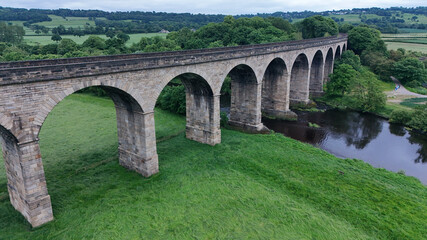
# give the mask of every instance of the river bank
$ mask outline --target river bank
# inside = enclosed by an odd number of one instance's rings
[[[264,118],[263,123],[270,129],[283,134],[288,137],[304,142],[325,150],[334,155],[341,158],[353,158],[360,159],[378,168],[384,168],[388,170],[417,177],[427,186],[427,137],[423,134],[405,129],[402,125],[396,124],[391,124],[385,119],[372,114],[346,110],[326,109],[324,108],[319,111],[296,111],[298,117],[298,121],[286,121]]]

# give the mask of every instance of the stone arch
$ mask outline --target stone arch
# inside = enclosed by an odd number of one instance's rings
[[[286,113],[289,109],[289,78],[290,76],[286,64],[284,60],[280,58],[275,58],[270,62],[265,71],[262,81],[262,112],[266,114],[278,117],[279,116],[286,115]]]
[[[321,93],[323,90],[324,60],[324,58],[322,53],[319,49],[315,54],[311,63],[310,72],[310,82],[309,87],[310,93],[315,94]]]
[[[341,56],[341,47],[338,45],[336,49],[334,59],[335,61],[339,59]]]
[[[293,64],[291,72],[290,89],[290,99],[291,103],[308,103],[309,99],[309,75],[310,69],[309,62],[307,56],[303,53],[298,55]]]
[[[122,96],[126,99],[133,101],[134,106],[138,105],[140,111],[143,112],[142,107],[142,99],[140,95],[137,91],[133,90],[130,85],[123,86],[122,81],[108,81],[93,80],[89,81],[83,81],[72,86],[58,93],[54,94],[50,96],[42,103],[39,111],[35,118],[35,124],[34,135],[38,137],[41,128],[44,122],[48,115],[58,103],[68,96],[80,90],[90,87],[99,87],[104,89],[108,94],[116,92],[116,93],[121,92],[121,96]]]
[[[334,60],[332,47],[331,49],[330,47],[326,55],[324,67],[324,78],[323,82],[326,83],[328,80],[329,82],[329,75],[332,73],[333,69]]]
[[[38,129],[31,133],[32,139],[25,138],[25,141],[5,141],[5,136],[11,136],[5,132],[5,128],[1,126],[0,130],[2,134],[1,141],[5,142],[3,151],[6,161],[6,168],[11,170],[7,170],[9,186],[9,193],[12,204],[34,227],[45,223],[53,219],[53,213],[49,195],[47,189],[38,136],[45,120],[49,114],[57,104],[67,96],[81,89],[91,86],[96,86],[105,90],[112,99],[115,105],[117,121],[119,163],[123,166],[140,174],[147,177],[158,172],[158,158],[156,148],[156,142],[154,124],[154,113],[145,113],[137,100],[129,93],[117,87],[108,86],[99,82],[87,82],[74,85],[66,90],[56,94],[51,95],[41,106],[37,118],[38,125],[30,130]]]
[[[346,43],[344,43],[342,49],[342,51],[346,51],[347,49]]]
[[[104,83],[90,82],[74,86],[50,98],[45,105],[44,110],[36,117],[42,120],[37,132],[37,139],[44,122],[48,115],[58,103],[71,94],[83,89],[90,87],[98,87],[104,90],[110,96],[114,103],[116,111],[119,152],[119,161],[122,166],[135,171],[146,177],[150,176],[158,172],[158,160],[155,141],[154,117],[153,112],[144,112],[139,102],[133,96],[135,93],[126,92],[121,86],[108,85]]]
[[[261,122],[261,96],[262,84],[258,82],[255,71],[249,66],[245,64],[239,64],[230,70],[227,76],[231,77],[231,100],[229,124],[239,129],[251,132],[258,132],[264,129],[264,127]]]
[[[186,90],[186,137],[189,139],[208,144],[213,145],[220,143],[221,139],[219,115],[219,96],[215,96],[209,83],[201,76],[195,73],[187,72],[174,77],[181,80]]]

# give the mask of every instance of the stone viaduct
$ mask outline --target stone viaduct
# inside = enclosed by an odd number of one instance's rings
[[[156,148],[154,109],[156,101],[163,88],[174,78],[180,78],[186,87],[186,137],[205,144],[215,145],[221,143],[220,118],[220,90],[226,75],[232,78],[232,92],[229,124],[249,132],[263,131],[264,127],[261,121],[261,112],[279,117],[288,115],[290,102],[308,103],[310,94],[322,93],[323,84],[333,69],[334,59],[338,58],[346,48],[347,36],[339,36],[297,41],[196,50],[63,59],[0,63],[0,137],[8,181],[8,191],[12,205],[35,227],[54,219],[50,197],[47,190],[38,136],[46,118],[56,104],[69,95],[86,87],[99,86],[108,92],[115,104],[117,119],[120,164],[147,177],[158,172],[158,158]]]

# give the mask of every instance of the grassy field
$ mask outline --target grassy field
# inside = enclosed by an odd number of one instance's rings
[[[427,44],[427,38],[414,38],[416,39],[408,38],[400,38],[398,39],[382,39],[386,42],[397,42],[410,43],[423,44]]]
[[[53,20],[51,21],[40,22],[36,24],[39,25],[44,26],[50,28],[56,27],[60,25],[62,25],[66,28],[73,27],[73,28],[77,28],[79,27],[84,28],[85,25],[88,25],[95,26],[95,21],[93,20],[89,20],[89,18],[87,17],[68,17],[64,18],[60,16],[53,15],[49,15],[49,17]],[[97,18],[100,20],[105,20],[105,18]]]
[[[403,48],[407,50],[423,52],[423,53],[427,53],[427,32],[412,32],[412,33],[390,34],[383,34],[381,35],[382,39],[386,42],[387,46],[388,49],[392,49],[395,50],[399,48]]]
[[[419,14],[415,15],[415,14],[404,13],[402,18],[407,22],[411,23],[411,22],[415,23],[419,23],[426,24],[427,22],[427,16]],[[417,22],[411,21],[411,20],[413,16],[417,16],[418,20]]]
[[[406,43],[402,42],[386,42],[387,48],[389,49],[396,50],[399,48],[403,48],[406,50],[424,52],[422,53],[427,53],[427,45],[425,44]]]
[[[403,33],[427,33],[427,29],[421,29],[405,28],[399,28],[399,31]]]
[[[0,239],[329,239],[427,239],[427,188],[414,178],[375,168],[359,160],[339,159],[324,151],[277,134],[263,135],[253,135],[222,129],[222,144],[213,147],[188,140],[184,137],[185,121],[183,117],[156,110],[156,132],[158,140],[170,135],[179,135],[157,143],[161,172],[147,179],[118,165],[115,111],[111,100],[76,94],[68,97],[58,105],[48,117],[41,132],[40,141],[49,192],[52,199],[55,221],[33,230],[22,216],[10,205],[7,192],[4,166],[0,167]]]
[[[51,36],[24,36],[24,41],[29,44],[32,45],[41,44],[39,45],[44,45],[52,43],[56,43],[55,42],[51,40]],[[130,39],[126,44],[129,46],[135,43],[139,42],[139,40],[143,37],[149,37],[160,36],[164,38],[167,36],[167,33],[140,33],[138,34],[129,34],[130,38]],[[77,43],[80,44],[84,42],[90,35],[83,36],[81,37],[69,35],[60,36],[63,38],[67,38],[71,39]],[[104,35],[96,35],[105,39],[109,39]]]
[[[427,98],[409,98],[411,99],[406,99],[399,104],[405,106],[406,106],[410,108],[414,108],[416,107],[427,103]]]

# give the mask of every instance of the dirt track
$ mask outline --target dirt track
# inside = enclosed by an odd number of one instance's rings
[[[413,98],[427,98],[427,95],[425,95],[414,93],[406,89],[396,78],[391,76],[391,78],[395,84],[401,86],[396,90],[385,92],[387,95],[387,101],[390,102],[395,103],[399,103],[403,101],[404,99]]]

